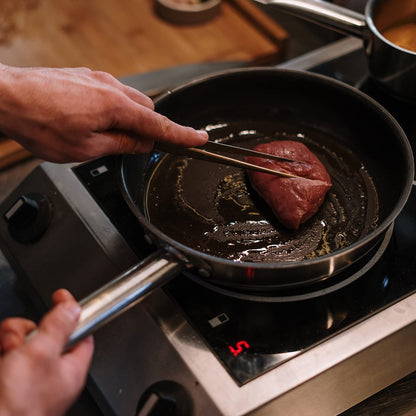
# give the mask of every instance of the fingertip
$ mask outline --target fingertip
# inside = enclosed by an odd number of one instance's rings
[[[181,145],[188,146],[202,146],[208,141],[209,137],[208,133],[204,130],[196,130],[191,127],[187,127],[191,132],[192,133],[188,136],[188,140],[187,142],[183,141]]]
[[[59,303],[70,301],[76,301],[72,294],[66,289],[62,288],[60,288],[54,292],[52,296],[52,300],[55,305]]]
[[[205,142],[209,139],[209,136],[207,131],[203,130],[197,130],[197,132],[201,139]]]
[[[92,335],[90,335],[83,340],[84,346],[84,347],[92,357],[95,347],[95,343],[94,338]]]
[[[90,335],[73,345],[70,349],[65,352],[68,354],[76,354],[76,355],[80,354],[84,356],[84,357],[88,357],[90,355],[92,356],[95,346],[93,335]],[[84,352],[79,352],[82,351]]]
[[[89,335],[89,336],[85,338],[85,342],[88,343],[94,347],[95,345],[95,343],[93,335]]]
[[[86,377],[87,373],[92,361],[94,352],[94,340],[92,335],[90,335],[73,346],[70,350],[66,352],[64,359],[66,363],[70,366],[71,370],[74,371],[74,376],[78,379]]]

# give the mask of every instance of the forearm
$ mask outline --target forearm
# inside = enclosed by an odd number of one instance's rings
[[[8,129],[7,124],[11,111],[15,108],[14,98],[15,94],[14,84],[15,84],[13,72],[13,68],[9,66],[0,63],[0,132],[4,135],[8,135],[7,132]]]

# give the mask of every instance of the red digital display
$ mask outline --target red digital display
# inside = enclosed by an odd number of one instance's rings
[[[250,346],[246,341],[242,340],[242,341],[237,342],[235,348],[233,346],[229,346],[229,349],[234,356],[236,357],[245,349],[249,349],[250,347]]]
[[[255,275],[255,268],[249,267],[245,270],[246,277],[249,279],[253,279]]]

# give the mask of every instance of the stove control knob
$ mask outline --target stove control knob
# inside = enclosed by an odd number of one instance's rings
[[[52,205],[47,197],[39,193],[29,193],[19,197],[7,211],[4,215],[5,220],[8,222],[8,229],[9,233],[13,239],[21,243],[32,243],[40,239],[47,229],[51,221],[52,215]]]
[[[139,402],[136,413],[136,416],[189,416],[194,414],[192,410],[193,406],[191,397],[183,386],[176,382],[165,380],[156,383],[150,386],[142,395]]]

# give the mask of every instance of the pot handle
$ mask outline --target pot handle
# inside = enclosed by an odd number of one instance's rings
[[[283,10],[296,16],[330,28],[341,33],[362,38],[364,30],[367,26],[365,16],[361,13],[330,3],[318,0],[254,0],[258,3],[265,5],[270,5],[275,6]]]
[[[69,349],[78,342],[132,306],[154,289],[162,285],[172,278],[178,275],[184,268],[184,264],[175,257],[161,248],[154,253],[150,255],[138,264],[133,266],[79,302],[82,309],[80,318],[76,327],[66,345],[65,350]],[[35,336],[37,331],[33,330],[26,338],[26,341]]]
[[[82,309],[81,315],[79,321],[65,348],[68,349],[75,344],[132,306],[157,287],[162,285],[172,278],[176,276],[184,269],[184,265],[177,258],[163,250],[160,249],[146,258],[138,264],[132,267],[90,295],[79,302]]]

